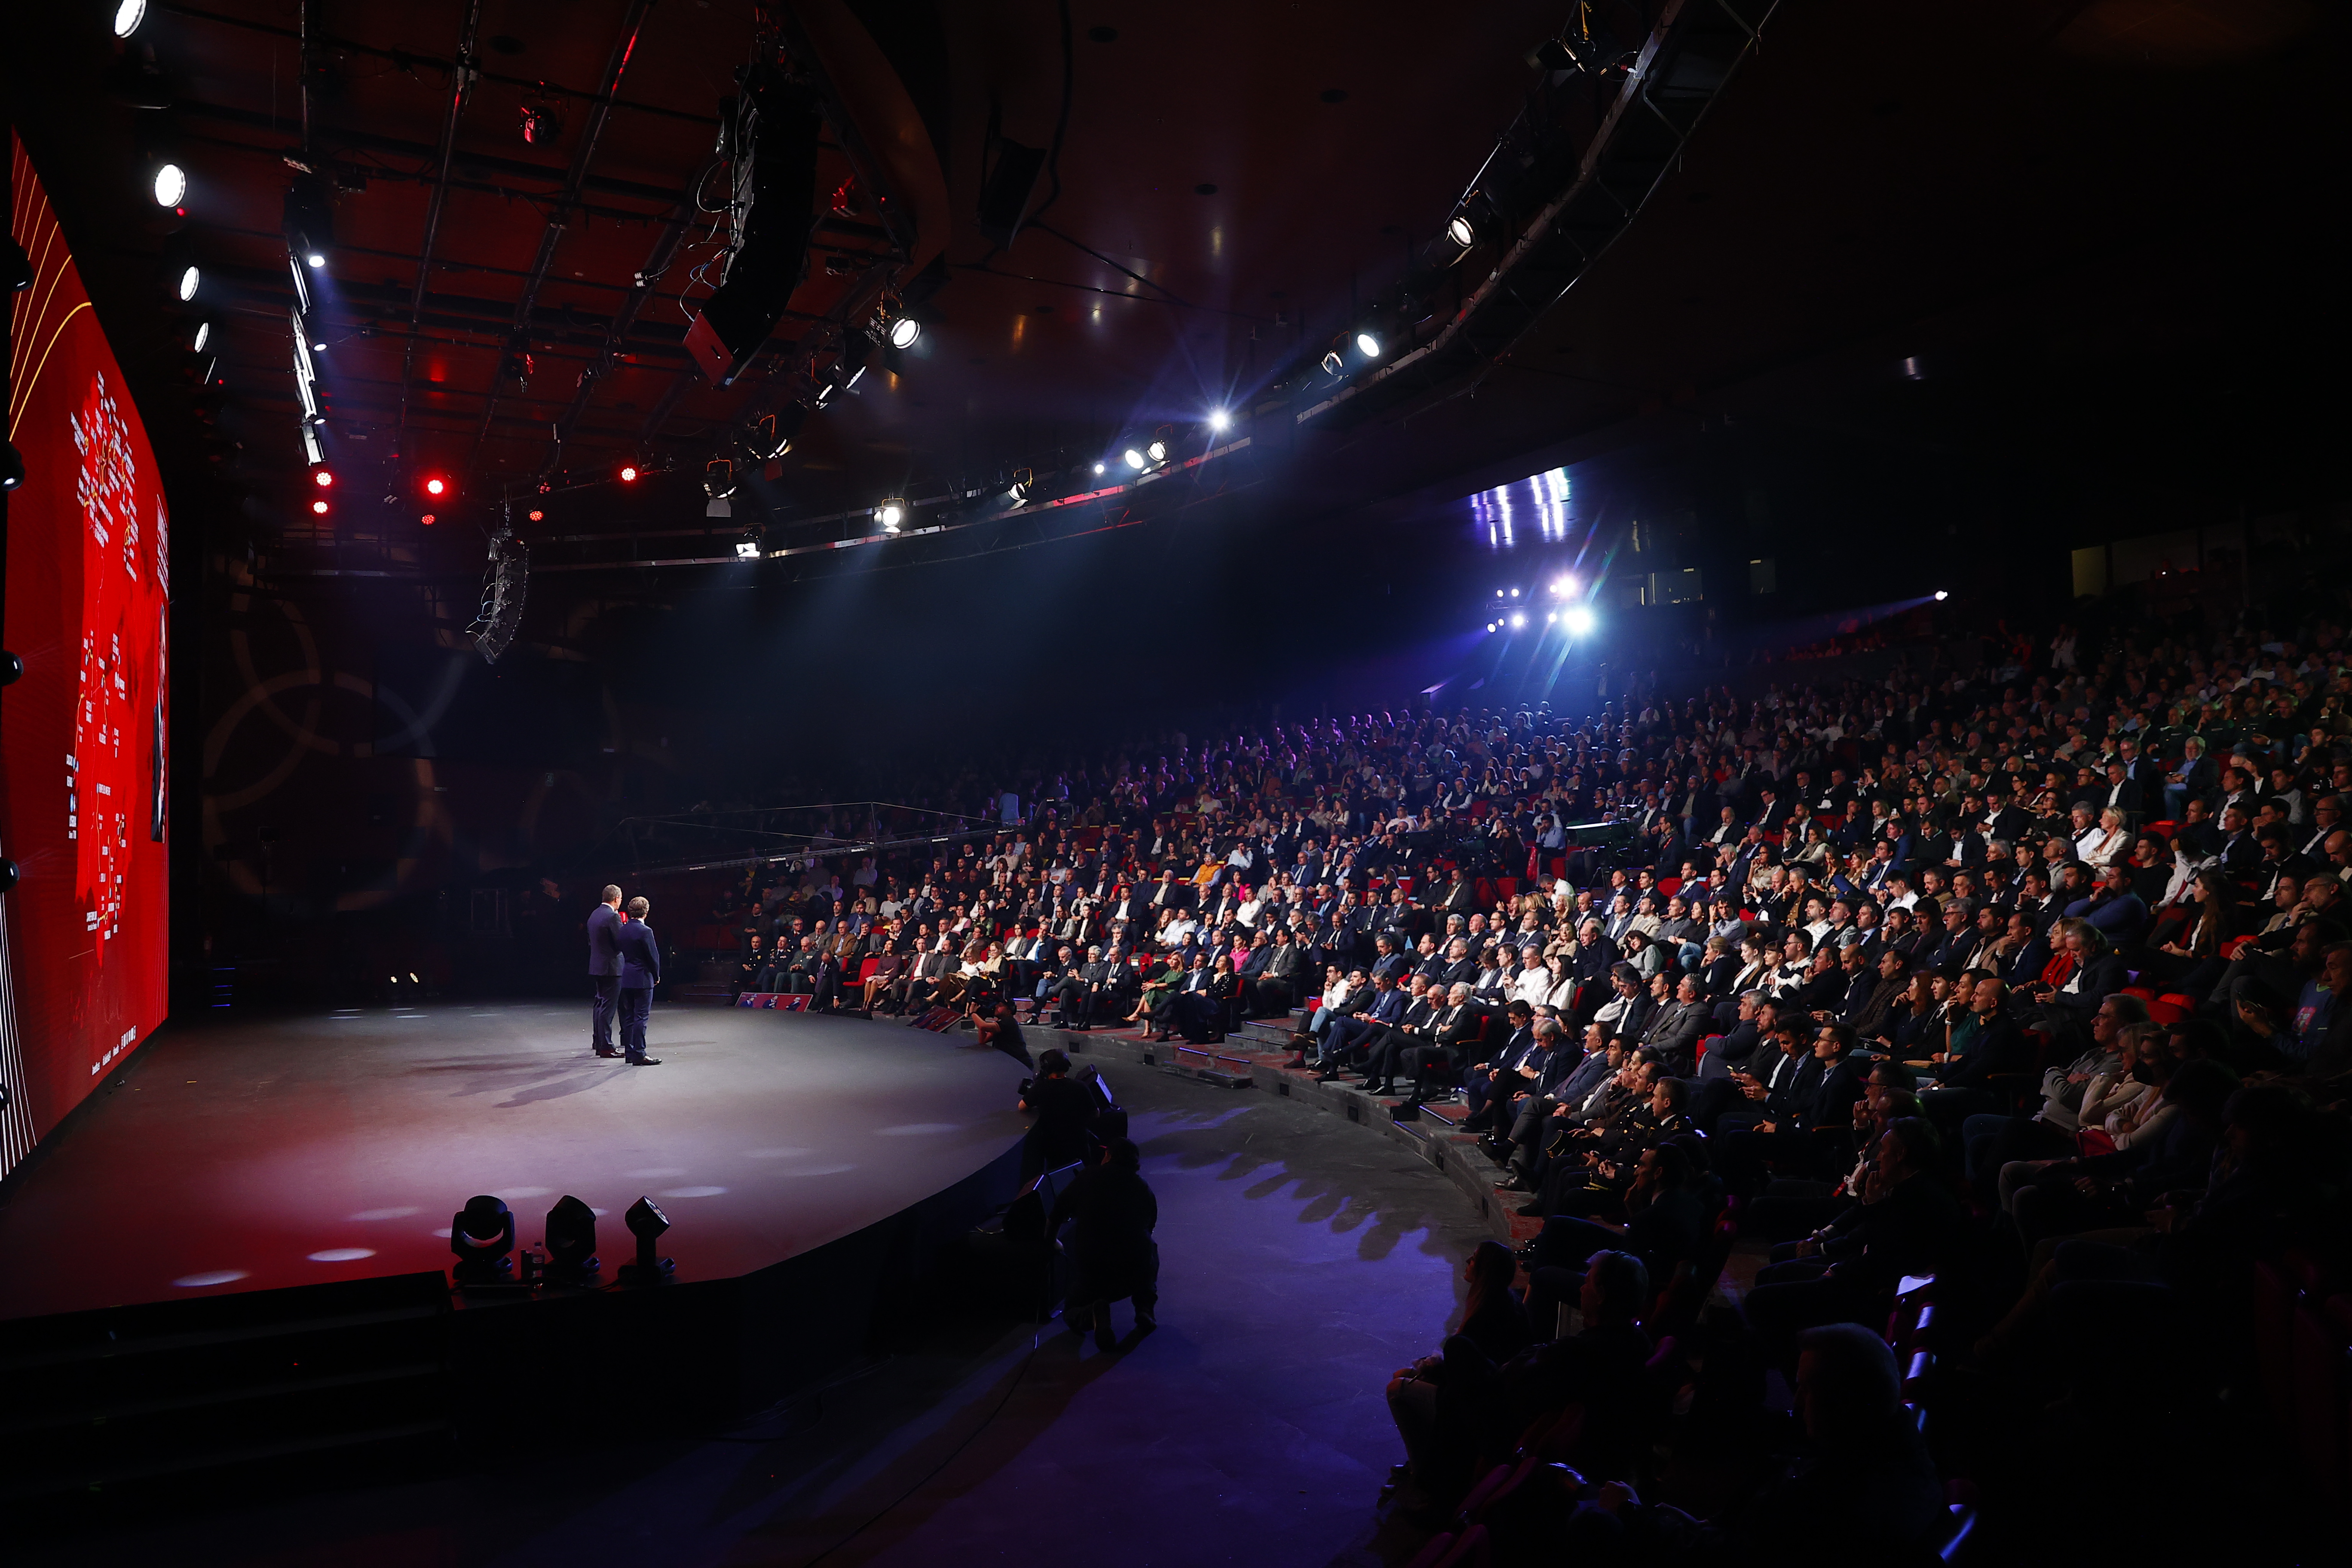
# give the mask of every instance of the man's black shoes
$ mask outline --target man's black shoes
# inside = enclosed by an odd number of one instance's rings
[[[635,1066],[654,1066],[662,1065],[661,1060],[648,1057],[626,1058],[627,1065]]]
[[[593,1048],[593,1054],[598,1058],[618,1058],[623,1054],[616,1050],[601,1048]]]

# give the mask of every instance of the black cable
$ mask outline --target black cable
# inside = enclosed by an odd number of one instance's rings
[[[1057,202],[1062,192],[1058,165],[1072,110],[1075,80],[1073,27],[1069,0],[1058,0],[1063,64],[1063,95],[1054,135],[1048,151],[1047,172],[1051,185],[1049,196],[1030,215],[1029,222],[1034,223]]]

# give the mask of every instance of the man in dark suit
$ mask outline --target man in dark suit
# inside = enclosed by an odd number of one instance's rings
[[[613,1019],[623,970],[619,935],[624,924],[620,911],[623,894],[620,887],[608,885],[602,890],[600,905],[587,917],[586,927],[589,947],[588,973],[592,985],[592,1048],[597,1057],[612,1058],[619,1056],[613,1044]]]
[[[646,1053],[646,1033],[652,988],[661,981],[661,966],[658,944],[646,921],[650,901],[641,896],[628,901],[629,921],[617,931],[621,965],[619,990],[621,1043],[628,1066],[662,1065]]]

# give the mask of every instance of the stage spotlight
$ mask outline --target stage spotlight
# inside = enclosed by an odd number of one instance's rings
[[[511,1269],[515,1231],[513,1216],[507,1205],[493,1195],[475,1195],[453,1217],[450,1247],[458,1261],[451,1272],[459,1285],[502,1283]]]
[[[0,489],[12,491],[22,486],[26,474],[21,454],[12,442],[5,447],[5,468],[0,468]]]
[[[920,323],[911,317],[900,316],[889,325],[887,338],[891,347],[902,350],[911,347],[920,337]]]
[[[752,538],[747,538],[737,542],[735,549],[737,557],[742,560],[755,560],[760,558],[761,552],[759,540]]]
[[[1010,500],[1016,506],[1024,504],[1035,491],[1035,483],[1033,470],[1026,468],[1014,470],[1007,494]]]
[[[1565,627],[1571,636],[1582,636],[1590,634],[1595,627],[1596,618],[1591,609],[1579,606],[1569,609],[1563,616]]]
[[[152,193],[157,205],[166,208],[176,208],[181,205],[187,192],[187,180],[184,170],[178,164],[166,162],[157,169],[152,183]]]
[[[788,409],[785,416],[765,415],[755,422],[747,439],[747,447],[752,456],[762,463],[775,461],[789,453],[802,416],[802,410],[795,404]]]
[[[1526,621],[1525,613],[1514,613],[1510,617],[1510,624],[1515,629],[1524,627]]]
[[[1564,596],[1575,593],[1577,586],[1576,579],[1571,575],[1556,580],[1551,586],[1555,595]]]
[[[544,1225],[549,1279],[560,1283],[575,1283],[597,1273],[601,1263],[596,1256],[595,1211],[577,1197],[566,1194],[548,1213]]]
[[[908,514],[907,503],[903,498],[885,498],[875,509],[874,515],[887,531],[894,533],[898,532]]]
[[[1321,368],[1328,374],[1337,377],[1343,372],[1344,364],[1340,354],[1336,351],[1327,353],[1320,362]]]
[[[1517,587],[1512,587],[1509,591],[1509,596],[1514,598],[1520,597],[1520,590]]]
[[[1106,471],[1106,464],[1097,461],[1093,468],[1093,472],[1097,476],[1103,475]]]
[[[703,484],[707,495],[715,500],[724,499],[732,495],[737,488],[733,463],[730,459],[719,458],[707,461]]]
[[[674,1259],[656,1257],[655,1243],[670,1226],[664,1213],[647,1198],[642,1196],[625,1213],[625,1224],[637,1241],[635,1261],[622,1268],[621,1279],[624,1283],[656,1284],[674,1272]]]
[[[447,487],[446,480],[439,477],[429,477],[425,480],[424,487],[427,494],[437,498],[446,493]]]
[[[119,38],[127,38],[133,34],[144,19],[148,7],[147,0],[121,0],[115,11],[112,22],[113,35]]]
[[[1147,467],[1148,460],[1141,450],[1130,447],[1124,451],[1123,459],[1131,469],[1139,472]]]
[[[200,322],[192,342],[192,352],[202,353],[210,338],[210,322]]]
[[[1146,456],[1152,464],[1159,465],[1166,462],[1169,455],[1169,447],[1163,440],[1154,439],[1145,448]]]
[[[1475,228],[1466,215],[1458,214],[1451,219],[1446,227],[1447,237],[1455,245],[1465,251],[1474,245],[1477,237]]]
[[[624,483],[635,481],[639,475],[639,469],[634,465],[625,464],[618,469],[618,477]]]
[[[545,515],[542,510],[532,510],[527,515],[529,521],[535,522],[542,521]]]
[[[1208,419],[1209,427],[1214,432],[1223,433],[1228,430],[1231,425],[1231,416],[1226,409],[1221,407],[1212,411]]]
[[[1494,632],[1496,628],[1496,623],[1489,621],[1486,626],[1486,631],[1490,634]]]
[[[325,515],[329,510],[329,502],[322,499],[312,501],[311,509],[315,514]]]
[[[1547,624],[1555,624],[1559,618],[1557,612],[1548,611],[1546,616]]]
[[[437,520],[435,513],[427,512],[421,515],[420,523],[425,526],[434,525]]]
[[[1937,590],[1933,596],[1936,602],[1943,602],[1948,600],[1949,596],[1948,591]]]
[[[315,269],[323,268],[325,261],[324,254],[312,249],[305,254],[303,259],[308,266]]]
[[[324,468],[314,469],[312,476],[315,484],[322,488],[331,487],[334,482],[331,471]]]
[[[1495,597],[1501,598],[1505,596],[1505,590],[1501,588],[1497,588],[1495,592]]]
[[[1354,337],[1354,343],[1359,353],[1368,359],[1379,359],[1382,351],[1382,344],[1378,335],[1370,329],[1363,329],[1357,331]]]
[[[177,298],[183,302],[190,301],[196,296],[201,281],[200,269],[194,263],[184,267],[178,279],[175,289]]]

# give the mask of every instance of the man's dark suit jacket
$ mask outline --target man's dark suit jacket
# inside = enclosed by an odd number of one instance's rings
[[[649,990],[660,983],[661,966],[658,944],[648,925],[644,921],[632,921],[619,928],[618,945],[621,963],[621,990]]]
[[[625,925],[620,912],[610,905],[600,903],[587,918],[586,926],[590,952],[587,973],[592,976],[614,976],[622,973],[622,952],[618,934]]]

